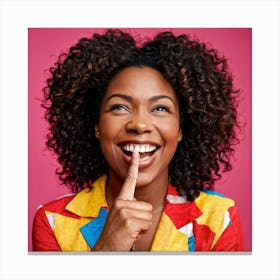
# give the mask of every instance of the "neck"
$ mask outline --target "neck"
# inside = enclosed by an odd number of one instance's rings
[[[168,172],[164,173],[163,174],[147,184],[141,183],[137,185],[135,191],[135,199],[139,201],[144,201],[153,205],[154,212],[158,209],[162,209],[164,205],[168,184]],[[115,172],[110,171],[106,186],[106,196],[107,202],[109,207],[111,207],[117,197],[124,182],[125,181],[114,173]]]

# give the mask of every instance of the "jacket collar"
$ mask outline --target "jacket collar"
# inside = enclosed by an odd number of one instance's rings
[[[106,175],[103,175],[93,183],[93,185],[92,189],[87,188],[79,192],[70,203],[66,206],[66,210],[67,210],[79,216],[84,217],[97,217],[101,208],[108,208],[108,205],[106,201],[105,191],[106,181]]]
[[[66,210],[67,210],[81,217],[97,217],[101,208],[108,208],[105,193],[106,179],[106,175],[103,175],[93,183],[93,188],[91,189],[87,188],[78,193],[70,203],[66,206]],[[170,218],[173,222],[178,229],[182,224],[185,224],[194,220],[202,214],[195,202],[187,202],[184,198],[180,196],[175,187],[170,184],[169,183],[168,187],[166,199],[166,203],[164,211]]]
[[[194,221],[197,218],[202,215],[202,211],[198,208],[196,204],[196,200],[200,198],[198,197],[195,201],[189,202],[183,197],[182,196],[181,197],[175,187],[170,184],[169,183],[166,198],[164,211],[169,217],[176,228],[178,229],[187,224]]]

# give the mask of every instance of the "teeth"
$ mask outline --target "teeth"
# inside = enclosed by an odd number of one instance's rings
[[[138,152],[143,153],[144,153],[146,149],[145,146],[140,146],[140,151]]]
[[[150,158],[150,156],[145,156],[147,157],[141,158],[139,160],[140,162],[144,161]]]
[[[136,145],[128,144],[121,147],[121,148],[126,151],[132,152],[136,149],[137,150],[141,153],[147,152],[151,152],[156,150],[156,146],[150,145]]]

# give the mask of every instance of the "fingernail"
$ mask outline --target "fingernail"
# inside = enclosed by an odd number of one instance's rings
[[[139,155],[139,151],[136,149],[134,150],[132,155],[135,157],[137,157]]]

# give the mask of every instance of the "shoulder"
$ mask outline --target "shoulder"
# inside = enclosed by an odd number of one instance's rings
[[[202,213],[195,221],[196,225],[196,249],[200,251],[206,250],[225,251],[242,251],[243,249],[242,231],[239,217],[235,201],[216,191],[203,190],[194,202]],[[207,235],[208,244],[204,239],[200,239],[200,236],[204,236]],[[207,246],[205,247],[206,242]]]
[[[41,213],[50,212],[55,213],[64,214],[66,208],[69,203],[75,198],[77,194],[75,193],[71,193],[59,197],[42,205],[39,206],[37,210],[37,213]]]
[[[203,190],[195,200],[194,202],[201,212],[202,214],[199,221],[208,224],[211,220],[212,222],[210,223],[218,223],[218,221],[223,221],[228,220],[229,215],[233,208],[236,208],[235,203],[236,202],[232,199],[227,197],[219,192],[207,190]]]
[[[235,201],[218,192],[209,190],[202,190],[200,194],[195,201],[196,206],[198,207],[201,212],[201,216],[197,220],[199,223],[204,224],[212,228],[221,228],[225,229],[225,227],[231,223],[232,217],[232,211],[235,211],[236,208]]]
[[[201,191],[199,195],[195,200],[196,206],[197,204],[199,208],[203,208],[205,210],[210,208],[213,209],[211,210],[216,209],[220,211],[223,209],[227,209],[233,206],[235,206],[235,201],[231,198],[228,197],[221,193],[211,190],[207,190],[205,189]]]

